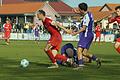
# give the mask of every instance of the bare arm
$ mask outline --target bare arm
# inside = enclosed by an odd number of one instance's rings
[[[71,33],[73,34],[71,35],[76,35],[84,31],[85,31],[86,27],[86,26],[83,25],[83,26],[79,31]]]
[[[108,17],[108,21],[109,23],[107,24],[115,22],[116,20],[116,18],[111,16],[113,15],[111,13]]]
[[[62,29],[69,34],[73,33],[72,32],[72,30],[68,29],[67,29],[61,25],[59,24],[61,23],[55,22],[54,21],[50,24],[53,25]]]

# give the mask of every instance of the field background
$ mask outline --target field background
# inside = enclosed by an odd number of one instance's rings
[[[40,41],[40,44],[38,45],[33,41],[11,41],[11,43],[9,46],[5,45],[4,41],[0,41],[0,80],[120,80],[120,55],[115,51],[112,43],[103,43],[99,46],[100,45],[96,44],[93,43],[90,49],[90,53],[92,53],[102,58],[102,67],[99,69],[96,68],[96,66],[95,62],[94,62],[87,64],[86,65],[83,70],[79,70],[77,71],[72,68],[68,67],[60,66],[60,68],[56,69],[48,69],[46,68],[50,65],[50,61],[47,56],[44,52],[44,48],[46,43],[46,41]],[[24,58],[29,60],[30,62],[30,64],[28,68],[22,68],[19,66],[20,62],[21,59],[25,59]],[[70,42],[75,46],[77,46],[77,42]],[[63,45],[69,42],[63,42],[62,45]]]

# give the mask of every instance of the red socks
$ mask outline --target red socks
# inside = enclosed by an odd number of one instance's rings
[[[51,60],[53,64],[54,62],[55,64],[56,60],[60,60],[66,62],[67,61],[67,57],[64,56],[60,54],[56,54],[55,58],[51,50],[49,50],[48,49],[47,54]]]
[[[60,60],[64,62],[68,61],[67,60],[67,57],[64,56],[60,54],[56,54],[55,58],[56,60]]]
[[[53,64],[54,63],[56,62],[56,61],[54,56],[51,50],[49,50],[48,49],[47,54],[51,60]]]

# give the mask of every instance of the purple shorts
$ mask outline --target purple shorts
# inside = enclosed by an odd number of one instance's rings
[[[89,33],[86,37],[84,34],[84,32],[80,37],[80,39],[78,43],[78,47],[86,49],[90,49],[89,48],[92,42],[94,37],[93,33]]]

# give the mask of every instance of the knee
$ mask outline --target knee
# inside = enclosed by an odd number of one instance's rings
[[[117,49],[120,45],[117,43],[115,43],[114,47]]]
[[[49,50],[46,48],[44,48],[44,51],[47,52]]]

